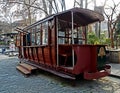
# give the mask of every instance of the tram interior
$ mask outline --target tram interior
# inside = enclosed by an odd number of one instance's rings
[[[72,31],[72,26],[71,22],[66,21],[62,20],[59,20],[58,23],[58,46],[59,52],[58,50],[59,54],[59,65],[62,66],[69,67],[73,67],[75,64],[77,59],[76,56],[75,51],[74,54],[74,58],[73,55],[73,50],[72,46],[73,44],[76,45],[74,44],[78,45],[85,44],[85,35],[84,31],[85,33],[84,27],[80,27],[80,25],[76,24],[74,24],[74,27]],[[73,58],[74,60],[74,65],[73,62]]]

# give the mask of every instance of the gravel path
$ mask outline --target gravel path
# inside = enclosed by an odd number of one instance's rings
[[[76,81],[76,86],[73,87],[70,82],[69,80],[66,80],[51,74],[41,71],[38,73],[34,75],[32,75],[28,77],[26,77],[17,70],[16,71],[16,67],[19,61],[17,57],[9,57],[5,55],[1,55],[0,53],[0,93],[120,93],[120,85],[118,81],[118,83],[111,81],[109,77],[101,78],[103,79],[89,81],[85,80],[82,80]]]

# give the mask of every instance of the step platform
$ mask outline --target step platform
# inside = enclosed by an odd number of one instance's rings
[[[21,63],[15,68],[24,74],[27,75],[34,74],[35,72],[38,68],[37,68],[33,66],[25,63]]]

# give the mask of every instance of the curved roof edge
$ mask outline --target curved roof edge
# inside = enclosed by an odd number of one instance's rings
[[[72,8],[68,10],[66,10],[62,12],[60,12],[56,14],[54,14],[44,18],[43,19],[36,22],[24,28],[25,29],[29,29],[31,26],[36,25],[45,21],[48,20],[52,19],[54,17],[62,17],[60,18],[65,17],[63,18],[64,20],[66,15],[68,19],[68,14],[71,18],[71,12],[73,12],[75,14],[79,14],[80,17],[79,18],[83,19],[87,22],[85,24],[85,21],[83,25],[85,25],[99,21],[103,21],[104,20],[104,16],[101,14],[95,11],[88,9],[81,8],[75,7],[77,8]],[[83,22],[80,20],[79,20],[79,21]],[[84,18],[81,18],[82,17]]]
[[[76,8],[72,8],[68,10],[66,10],[55,15],[56,16],[58,16],[71,11],[71,12],[75,13],[76,12],[81,13],[88,16],[88,17],[92,17],[98,19],[100,20],[98,21],[103,21],[104,20],[104,16],[98,12],[97,12],[93,10],[81,8],[75,7]]]

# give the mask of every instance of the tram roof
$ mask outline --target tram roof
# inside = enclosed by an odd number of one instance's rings
[[[71,21],[72,17],[71,14],[73,11],[73,18],[74,22],[82,25],[83,26],[87,25],[91,23],[93,23],[99,21],[103,21],[104,20],[104,16],[101,14],[92,10],[80,8],[72,8],[72,9],[64,11],[60,13],[59,13],[55,15],[59,17],[58,18],[62,20],[69,21],[71,22],[72,20]]]
[[[92,10],[80,8],[73,8],[68,10],[55,14],[54,14],[43,19],[34,23],[35,24],[32,24],[29,26],[23,29],[28,29],[32,27],[30,26],[36,25],[51,19],[55,17],[58,17],[58,19],[63,20],[68,22],[72,22],[72,14],[73,12],[73,17],[74,23],[80,24],[82,26],[88,25],[88,24],[100,21],[103,21],[104,20],[104,16],[101,14]]]

